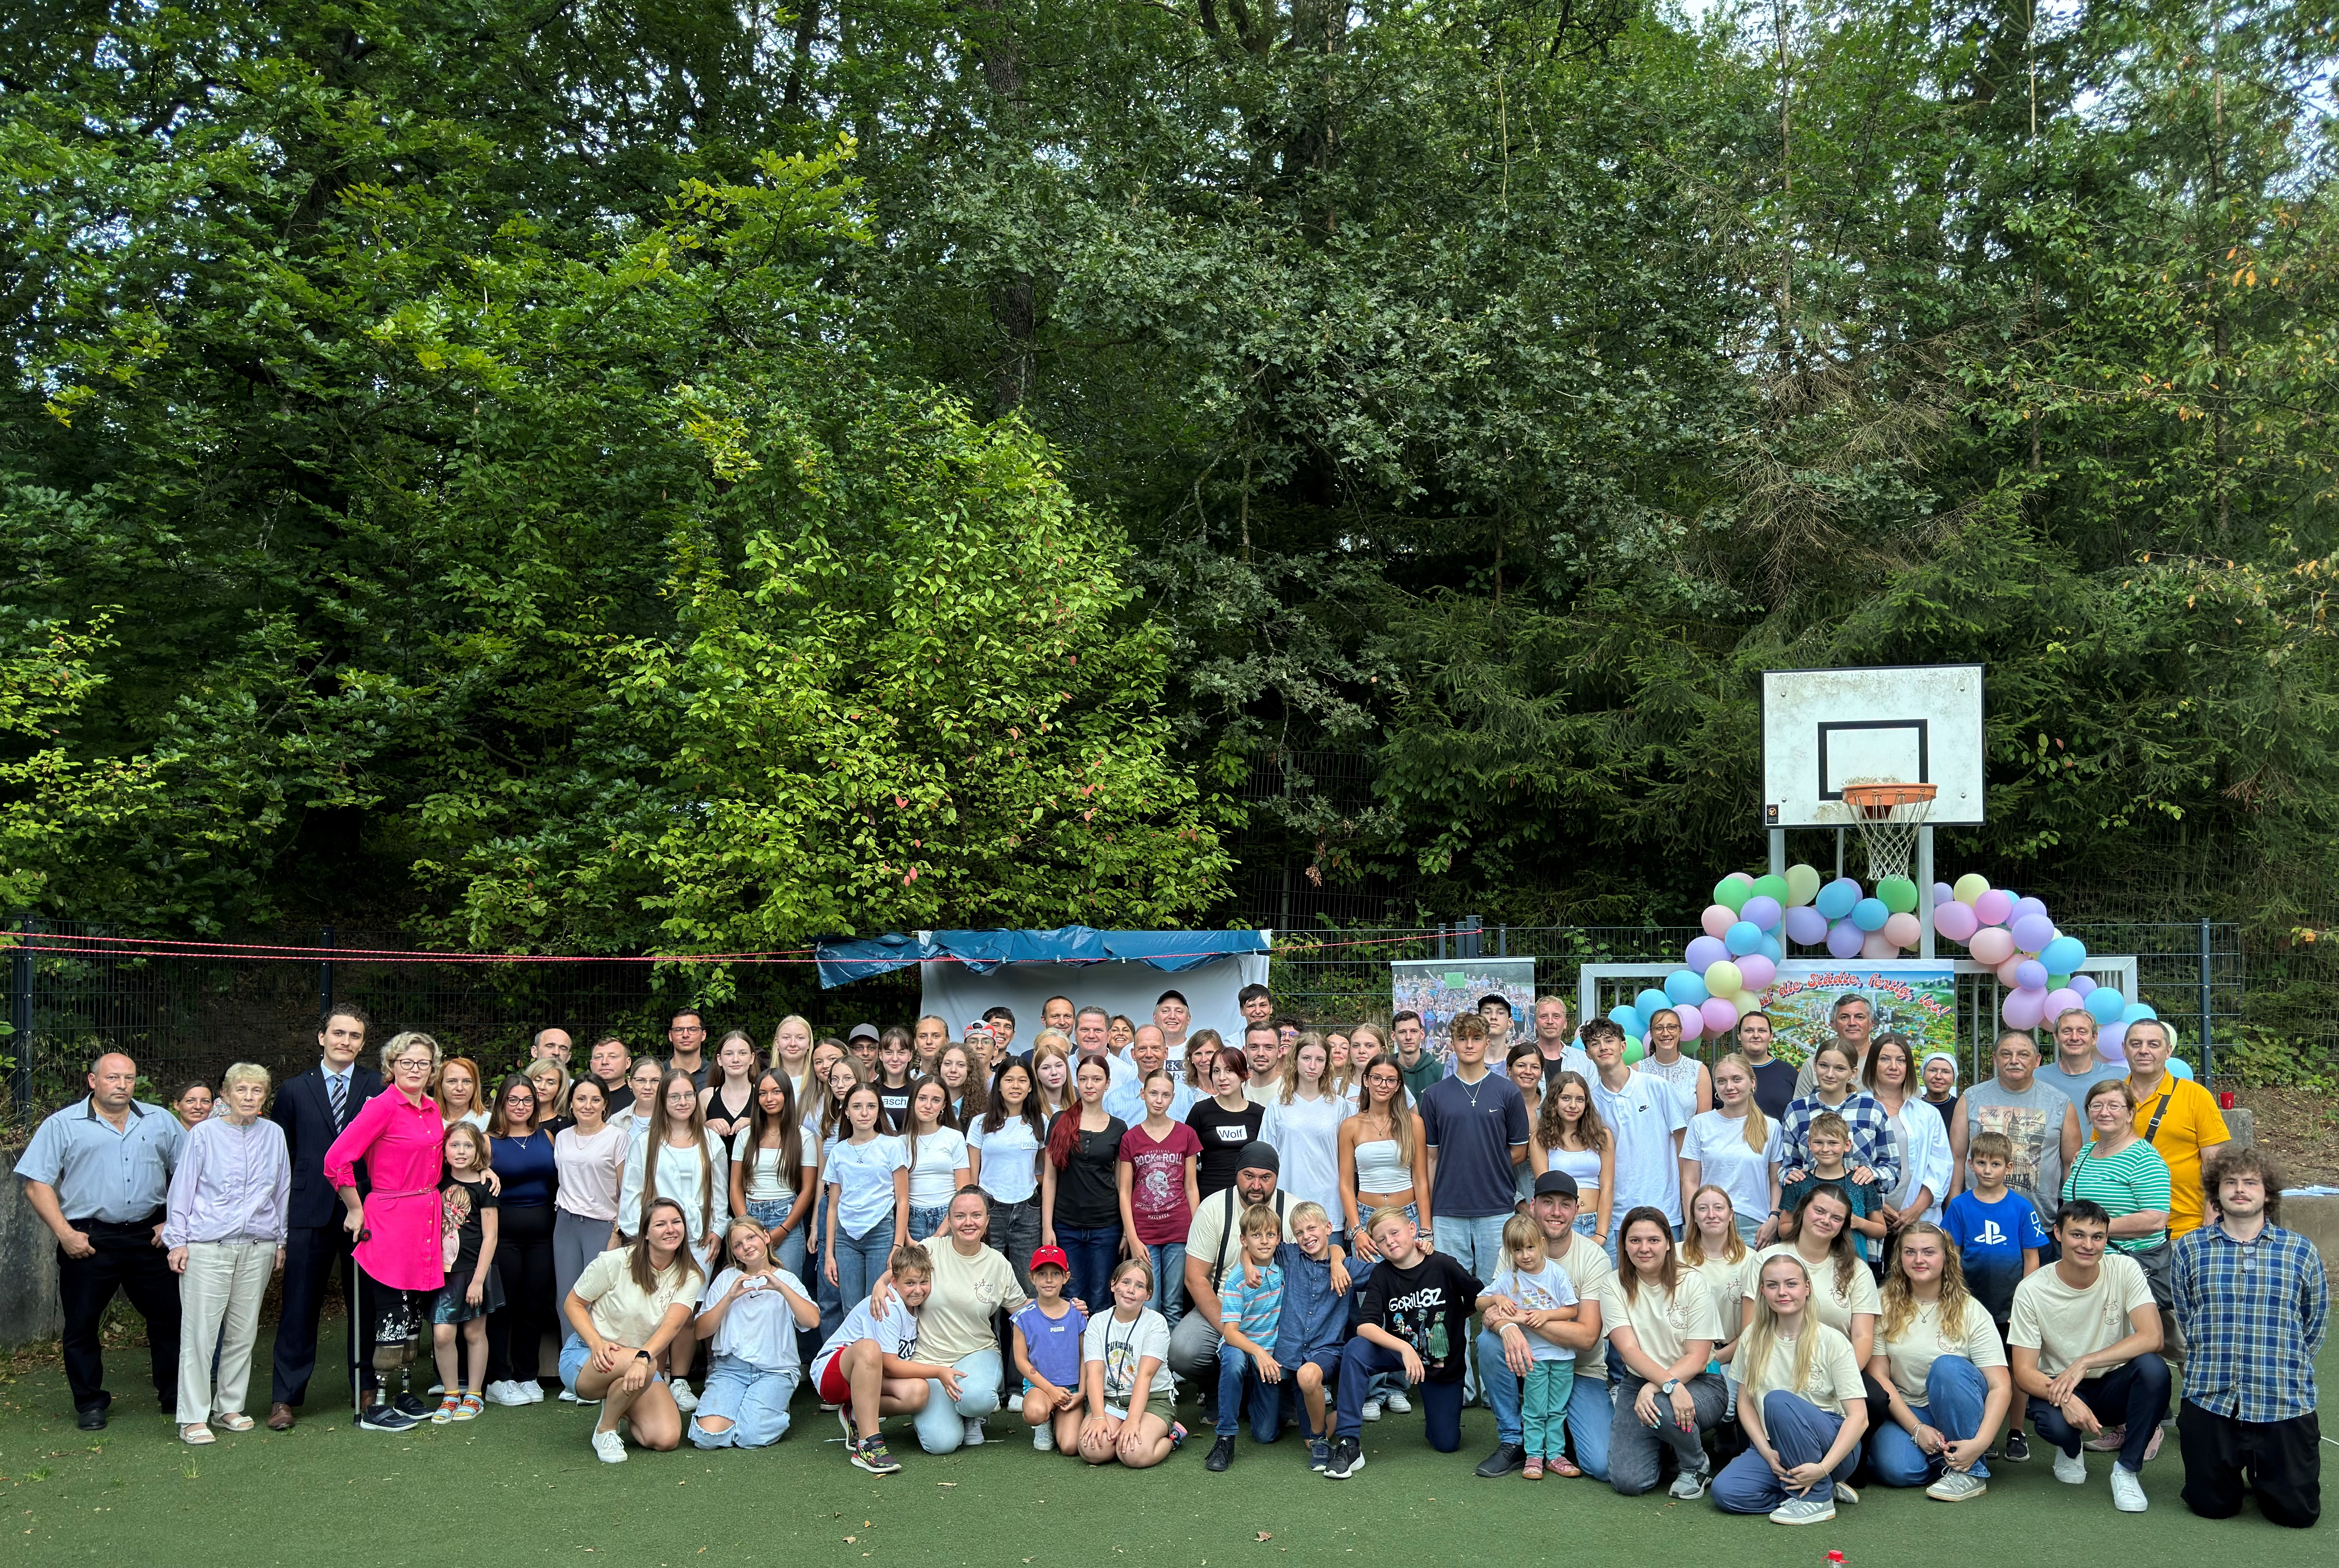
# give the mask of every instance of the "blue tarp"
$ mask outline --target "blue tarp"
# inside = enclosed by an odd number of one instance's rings
[[[1252,930],[1212,932],[1105,932],[1077,924],[1049,931],[937,931],[924,940],[895,932],[871,939],[827,939],[814,944],[821,982],[824,990],[933,959],[953,959],[979,974],[1010,962],[1053,962],[1085,964],[1116,961],[1142,962],[1154,969],[1174,972],[1235,955],[1268,952],[1266,933]]]

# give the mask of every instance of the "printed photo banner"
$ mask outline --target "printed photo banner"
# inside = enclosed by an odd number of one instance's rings
[[[1393,1012],[1409,1011],[1418,1013],[1432,1041],[1442,1050],[1447,1024],[1459,1013],[1475,1011],[1481,997],[1500,993],[1513,1008],[1513,1040],[1532,1038],[1535,990],[1535,959],[1526,957],[1404,961],[1391,962]]]
[[[1778,964],[1776,978],[1764,993],[1765,1010],[1772,1020],[1778,1053],[1800,1065],[1830,1031],[1830,1019],[1838,999],[1849,993],[1866,997],[1875,1011],[1875,1034],[1896,1031],[1915,1041],[1918,1059],[1932,1050],[1957,1050],[1957,986],[1952,961],[1787,961]]]

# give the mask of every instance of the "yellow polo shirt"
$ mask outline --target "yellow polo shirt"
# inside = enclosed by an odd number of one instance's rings
[[[2132,1125],[2140,1136],[2151,1126],[2162,1096],[2169,1096],[2168,1106],[2151,1141],[2169,1169],[2171,1196],[2169,1234],[2172,1241],[2199,1228],[2204,1221],[2205,1203],[2201,1175],[2201,1149],[2230,1140],[2231,1134],[2211,1093],[2197,1083],[2165,1071],[2158,1086],[2138,1102]]]

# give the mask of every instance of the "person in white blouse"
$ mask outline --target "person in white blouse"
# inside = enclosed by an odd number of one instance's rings
[[[255,1425],[243,1407],[262,1303],[271,1275],[284,1265],[291,1168],[282,1129],[262,1117],[270,1087],[270,1073],[254,1063],[236,1063],[224,1073],[217,1112],[187,1133],[171,1181],[161,1238],[171,1268],[181,1276],[182,1314],[177,1417],[183,1441],[200,1445],[215,1442],[210,1421],[240,1434]],[[212,1383],[214,1348],[218,1356],[218,1385]]]
[[[686,1245],[704,1273],[709,1272],[729,1220],[727,1158],[720,1140],[706,1131],[696,1082],[686,1071],[668,1070],[654,1103],[646,1133],[627,1149],[619,1198],[618,1226],[628,1235],[637,1234],[646,1198],[669,1197],[680,1206],[688,1228]],[[697,1346],[694,1330],[686,1325],[669,1343],[672,1392],[677,1407],[688,1415],[697,1405],[686,1379]]]
[[[1756,1246],[1766,1218],[1778,1208],[1780,1133],[1754,1101],[1754,1070],[1743,1056],[1732,1053],[1713,1065],[1711,1080],[1720,1105],[1693,1118],[1682,1149],[1680,1166],[1685,1215],[1691,1196],[1705,1183],[1720,1187],[1731,1200],[1735,1228],[1745,1244]]]
[[[1870,1050],[1863,1070],[1864,1086],[1888,1113],[1890,1134],[1899,1156],[1900,1181],[1880,1211],[1887,1228],[1883,1258],[1889,1262],[1900,1233],[1916,1221],[1939,1223],[1952,1170],[1949,1134],[1936,1108],[1924,1099],[1913,1046],[1905,1034],[1889,1032],[1876,1038]]]
[[[1355,1112],[1347,1100],[1328,1091],[1329,1048],[1321,1034],[1304,1032],[1286,1062],[1279,1089],[1270,1098],[1259,1136],[1277,1149],[1282,1162],[1282,1185],[1296,1200],[1317,1202],[1329,1215],[1342,1214],[1339,1140],[1340,1125]]]

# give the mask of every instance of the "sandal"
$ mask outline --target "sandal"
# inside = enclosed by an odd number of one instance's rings
[[[482,1396],[476,1393],[468,1393],[462,1396],[449,1418],[453,1421],[468,1421],[475,1419],[482,1414],[484,1404]]]
[[[213,1422],[232,1433],[240,1433],[251,1431],[256,1424],[252,1418],[242,1413],[232,1413],[214,1415]]]
[[[202,1445],[213,1444],[218,1440],[206,1424],[197,1423],[181,1426],[179,1435],[183,1442],[192,1445]]]
[[[1563,1455],[1551,1456],[1546,1463],[1550,1474],[1564,1478],[1580,1478],[1584,1473],[1581,1468]]]
[[[435,1425],[446,1425],[457,1420],[462,1396],[454,1393],[448,1393],[429,1417],[430,1422]]]

